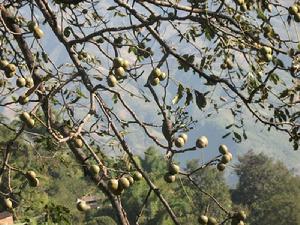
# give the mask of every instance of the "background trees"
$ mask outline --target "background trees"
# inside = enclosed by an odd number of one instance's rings
[[[210,117],[232,115],[234,122],[224,126],[228,132],[222,137],[230,137],[238,143],[248,138],[245,123],[249,118],[264,125],[267,130],[274,129],[287,135],[295,151],[299,146],[299,38],[297,34],[300,11],[299,2],[289,1],[201,1],[169,2],[153,0],[141,1],[126,1],[117,0],[113,2],[73,0],[59,0],[54,2],[45,0],[25,1],[8,0],[0,4],[1,86],[1,108],[10,119],[1,121],[5,134],[0,148],[3,154],[1,170],[1,196],[7,208],[15,213],[15,218],[21,213],[23,199],[32,192],[37,198],[33,212],[45,212],[48,219],[67,221],[72,210],[58,206],[64,200],[64,195],[53,205],[47,197],[67,190],[78,197],[77,185],[84,194],[99,188],[103,206],[94,221],[105,223],[113,218],[119,224],[145,223],[150,224],[184,224],[186,220],[195,223],[201,213],[216,218],[219,223],[233,222],[237,224],[243,220],[231,203],[228,188],[216,170],[221,171],[230,167],[232,149],[216,151],[208,157],[203,156],[200,163],[188,163],[189,167],[181,166],[180,171],[174,170],[174,162],[189,152],[205,151],[213,143],[216,147],[222,144],[223,140],[207,140],[205,131],[198,129],[200,121]],[[163,156],[150,149],[146,151],[144,159],[134,153],[145,150],[153,144],[163,152]],[[237,203],[251,208],[252,200],[257,197],[253,195],[246,199],[236,198]],[[135,182],[127,189],[129,182],[137,173],[143,178],[141,182]],[[66,183],[64,187],[55,183],[61,176]],[[239,186],[246,183],[241,177]],[[87,184],[83,185],[83,177],[87,179]],[[110,215],[111,206],[115,216]],[[261,196],[261,205],[266,204]],[[256,187],[249,186],[249,192]],[[272,201],[277,202],[276,195]]]

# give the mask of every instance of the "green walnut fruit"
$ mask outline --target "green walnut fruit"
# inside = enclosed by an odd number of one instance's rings
[[[227,69],[227,65],[224,63],[223,62],[220,66],[221,69],[223,70]]]
[[[113,87],[115,87],[116,86],[118,82],[115,76],[113,75],[109,75],[107,78],[107,82],[108,86]]]
[[[176,147],[181,148],[184,146],[185,142],[183,138],[181,137],[179,137],[175,139],[174,142]]]
[[[79,201],[77,204],[77,209],[80,211],[86,211],[91,209],[91,207],[84,201]]]
[[[155,68],[152,72],[151,75],[155,78],[159,78],[162,72],[161,71],[159,68]]]
[[[159,77],[160,81],[162,81],[166,79],[167,75],[165,72],[161,72],[160,76]]]
[[[179,173],[180,169],[181,168],[177,165],[173,163],[171,163],[170,165],[169,163],[169,167],[168,170],[171,175],[174,175]]]
[[[217,169],[220,171],[224,171],[226,167],[224,163],[218,163],[217,165]]]
[[[300,21],[300,12],[296,13],[298,14],[295,14],[294,18],[295,22],[299,23]]]
[[[28,114],[30,113],[24,112],[21,114],[20,115],[20,119],[24,122],[25,122],[31,119],[30,115]]]
[[[18,100],[19,104],[24,105],[28,103],[29,102],[29,98],[27,96],[23,95],[21,96],[19,96]]]
[[[134,178],[132,176],[128,176],[126,177],[130,183],[131,186],[134,182]]]
[[[243,0],[236,0],[237,4],[242,5],[246,2]]]
[[[260,49],[262,54],[272,54],[272,49],[270,47],[264,46]]]
[[[208,220],[207,225],[217,225],[218,224],[216,219],[213,217],[209,217]]]
[[[123,67],[117,67],[119,68],[115,68],[114,72],[115,76],[119,78],[124,76],[125,75],[125,71]]]
[[[64,33],[64,36],[68,38],[71,34],[71,28],[70,27],[66,27],[64,30],[63,35]]]
[[[228,58],[226,60],[225,58],[224,64],[225,62],[226,66],[229,70],[233,69],[234,65],[232,61]]]
[[[26,121],[26,124],[28,128],[32,129],[34,127],[35,123],[34,119],[30,119]]]
[[[7,209],[12,209],[13,208],[13,204],[10,198],[5,198],[4,200],[4,204]]]
[[[244,221],[245,221],[247,217],[246,213],[242,210],[238,212],[237,212],[235,217],[239,220]]]
[[[27,180],[29,181],[29,185],[32,187],[38,187],[39,185],[39,179],[38,178],[34,178],[34,179]]]
[[[0,60],[0,69],[3,70],[4,70],[4,68],[10,63],[6,60]]]
[[[266,62],[268,62],[272,61],[273,57],[272,54],[265,54],[263,58]]]
[[[114,58],[113,62],[113,66],[114,68],[118,68],[123,66],[124,61],[121,57],[117,57],[115,58]]]
[[[204,148],[208,146],[208,140],[206,136],[203,136],[199,137],[196,141],[196,147],[200,148]]]
[[[223,144],[219,146],[219,152],[224,155],[225,154],[229,152],[227,146]]]
[[[118,189],[118,180],[116,179],[111,179],[109,180],[107,185],[108,185],[109,190],[113,191],[117,191]]]
[[[23,87],[26,85],[26,82],[25,78],[21,77],[19,77],[16,81],[17,88],[18,87],[20,88]]]
[[[160,79],[156,77],[156,78],[151,79],[150,83],[152,86],[156,86],[160,83]]]
[[[245,48],[245,44],[241,43],[239,45],[238,43],[238,47],[240,50],[244,50]]]
[[[33,32],[34,36],[36,39],[40,39],[44,36],[44,32],[42,31],[43,30],[38,27],[36,27]]]
[[[208,217],[204,215],[202,215],[198,218],[198,222],[202,225],[206,225],[208,222]]]
[[[229,153],[225,153],[230,157],[230,161],[231,161],[233,157],[232,154],[233,153],[227,152]]]
[[[123,60],[122,65],[122,67],[126,70],[128,70],[130,68],[130,64],[128,60]]]
[[[222,163],[227,164],[231,159],[230,155],[227,153],[228,154],[224,154],[221,159],[221,161]]]
[[[136,170],[133,174],[133,178],[135,181],[139,181],[142,180],[143,177],[141,173],[137,171]]]
[[[94,164],[95,165],[91,165],[90,168],[90,172],[94,175],[95,175],[99,174],[100,170],[100,167],[98,165]]]
[[[25,78],[26,82],[26,87],[28,88],[32,88],[34,86],[34,82],[32,78],[31,77],[27,77]]]
[[[10,63],[8,64],[4,67],[5,71],[10,72],[16,72],[16,66],[14,64]]]
[[[126,189],[130,187],[130,183],[128,179],[126,177],[122,177],[118,180],[118,184],[122,189]]]
[[[164,175],[164,179],[167,183],[171,183],[175,182],[176,178],[175,175],[169,174],[171,173],[167,173]]]
[[[26,178],[32,180],[36,178],[36,173],[34,171],[30,170],[31,171],[27,171],[26,174]]]
[[[291,15],[296,15],[298,12],[299,11],[297,5],[295,4],[291,6],[290,6],[288,10]]]
[[[182,133],[178,135],[180,136],[179,137],[183,138],[185,143],[187,142],[188,138],[187,134],[183,133]]]
[[[30,32],[34,32],[35,29],[38,28],[38,24],[36,22],[32,21],[28,21],[27,26]]]
[[[75,138],[74,140],[74,144],[76,148],[82,148],[83,146],[83,142],[81,138]]]

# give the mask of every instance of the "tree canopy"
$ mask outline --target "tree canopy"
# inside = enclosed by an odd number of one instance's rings
[[[108,223],[113,220],[122,225],[143,223],[150,224],[186,224],[186,220],[210,225],[231,223],[235,225],[242,225],[247,217],[244,211],[233,207],[228,188],[219,173],[231,167],[232,156],[231,149],[224,145],[222,138],[231,137],[237,144],[247,139],[246,120],[262,124],[267,131],[273,129],[286,135],[295,150],[299,149],[300,85],[300,50],[299,37],[300,1],[208,0],[169,1],[151,0],[116,0],[111,2],[88,0],[5,0],[0,3],[0,108],[6,118],[1,119],[2,132],[1,143],[2,158],[0,171],[2,206],[13,213],[16,219],[20,208],[30,215],[21,205],[26,195],[34,195],[35,210],[41,210],[56,221],[68,221],[69,209],[52,203],[47,198],[56,192],[71,192],[74,197],[79,194],[76,188],[85,193],[97,189],[104,205],[91,223]],[[225,125],[226,134],[218,140],[208,140],[205,130],[198,129],[200,122],[212,116],[225,116],[229,114],[234,118],[234,122]],[[277,208],[289,202],[278,202],[279,196],[265,197],[265,189],[257,185],[241,189],[239,204],[250,205],[261,193],[259,208],[270,201],[278,203]],[[205,152],[212,142],[219,144],[218,154],[205,161],[190,161],[186,169],[176,161],[181,155],[199,151]],[[272,174],[265,158],[261,161],[266,173],[253,172],[256,176],[269,181],[271,186],[288,171],[282,168]],[[85,201],[79,198],[75,208],[88,213],[92,207]],[[65,188],[55,183],[60,176],[67,177]],[[250,179],[239,174],[241,187]],[[160,149],[163,155],[156,154],[150,145]],[[109,212],[112,207],[114,216],[100,212]],[[144,207],[148,201],[151,206],[149,210]],[[174,194],[180,188],[178,195],[174,200]],[[252,173],[241,169],[239,173]],[[52,166],[44,167],[50,160]],[[262,191],[255,194],[252,189]],[[65,200],[62,193],[60,201]]]

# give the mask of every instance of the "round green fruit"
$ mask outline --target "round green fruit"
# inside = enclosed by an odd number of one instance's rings
[[[174,175],[179,173],[180,169],[181,168],[177,165],[173,163],[172,163],[170,164],[169,165],[169,169],[168,167],[169,174]]]
[[[208,146],[208,140],[206,136],[203,136],[199,137],[196,141],[196,147],[200,148],[204,148]]]
[[[26,85],[26,81],[23,77],[19,77],[16,81],[16,85],[20,88],[25,86]]]
[[[238,212],[237,211],[236,218],[242,221],[245,221],[247,217],[246,213],[242,210]]]
[[[161,72],[160,76],[159,77],[160,81],[162,81],[166,79],[167,75],[165,72]]]
[[[36,122],[32,119],[30,119],[26,121],[26,124],[28,128],[32,129],[34,127],[35,123]]]
[[[122,67],[126,70],[128,70],[130,68],[130,64],[128,60],[123,60]]]
[[[38,27],[36,27],[33,32],[34,36],[36,39],[40,39],[44,36],[44,32]]]
[[[264,56],[264,60],[267,62],[268,62],[272,61],[273,57],[272,54],[267,54]]]
[[[113,87],[115,87],[116,86],[118,82],[115,76],[113,75],[109,75],[107,78],[107,82],[108,86]]]
[[[225,154],[229,155],[230,159],[230,161],[231,161],[233,157],[232,155],[233,154],[229,152]]]
[[[160,83],[160,79],[156,77],[156,78],[151,79],[150,83],[151,83],[152,86],[156,86]]]
[[[184,133],[180,133],[182,134],[179,134],[179,137],[183,138],[185,143],[186,143],[188,139],[188,135]]]
[[[34,82],[32,78],[31,77],[27,77],[25,78],[26,82],[26,87],[28,88],[32,88],[34,86]]]
[[[141,173],[137,171],[136,170],[133,174],[133,179],[136,181],[140,181],[143,177]]]
[[[5,200],[4,198],[4,204],[7,209],[12,209],[13,208],[13,204],[10,198],[6,198]]]
[[[130,183],[131,186],[134,182],[134,180],[132,176],[127,176],[127,178]]]
[[[0,69],[4,70],[3,69],[10,63],[6,60],[0,60]]]
[[[38,26],[36,22],[32,21],[28,21],[27,26],[30,32],[34,32],[35,29],[39,27]]]
[[[171,173],[167,173],[164,175],[164,179],[167,183],[171,183],[175,182],[176,178],[175,175],[169,174]]]
[[[198,218],[198,222],[202,225],[206,225],[208,222],[208,217],[204,215],[202,215]]]
[[[114,73],[116,77],[120,77],[119,78],[124,76],[125,75],[125,71],[123,67],[117,67],[119,68],[115,68]]]
[[[118,181],[118,185],[123,189],[125,189],[129,188],[130,184],[129,180],[125,177],[121,177]]]
[[[93,175],[95,175],[99,174],[100,171],[100,167],[97,165],[95,164],[90,166],[90,170]]]
[[[176,147],[181,148],[184,146],[185,142],[183,138],[181,137],[179,137],[175,139],[174,142]]]
[[[26,178],[32,180],[36,178],[36,173],[34,171],[30,170],[31,171],[27,171],[26,174]]]
[[[288,10],[291,15],[296,15],[298,13],[298,9],[297,5],[293,4],[295,5],[290,6]]]
[[[29,98],[27,96],[21,95],[23,96],[19,96],[18,102],[22,105],[24,105],[28,103],[29,102]]]
[[[116,57],[115,59],[114,57],[113,63],[113,67],[116,68],[122,67],[123,65],[124,60],[120,57]]]
[[[16,66],[13,64],[10,63],[8,64],[4,67],[6,69],[4,70],[8,72],[8,73],[12,72],[16,72]]]
[[[222,163],[227,164],[231,159],[230,155],[227,153],[228,154],[224,154],[221,159],[221,161]]]
[[[39,186],[39,182],[38,178],[34,178],[34,179],[27,180],[29,181],[29,185],[32,187],[38,187]]]
[[[74,140],[74,144],[76,148],[82,148],[83,146],[83,142],[81,138],[75,138]]]
[[[227,146],[223,144],[219,146],[219,152],[224,155],[225,154],[229,152]]]
[[[77,204],[77,209],[80,211],[85,211],[90,210],[91,207],[87,204],[86,203],[85,201],[79,201]]]
[[[217,225],[218,224],[216,219],[213,217],[209,217],[208,220],[207,225]]]
[[[154,78],[159,78],[162,72],[161,71],[159,68],[155,68],[152,72],[153,73],[151,73]]]
[[[233,69],[234,65],[232,61],[228,58],[227,58],[224,63],[226,64],[226,66],[229,70]]]
[[[25,122],[31,119],[30,115],[28,114],[30,113],[24,112],[21,114],[20,115],[20,119],[24,122]]]
[[[298,14],[295,14],[294,18],[295,22],[299,23],[300,21],[300,12],[296,13]]]
[[[225,164],[221,163],[218,163],[217,165],[217,169],[220,171],[224,171],[226,167]]]
[[[118,189],[118,180],[116,179],[110,179],[108,182],[108,188],[112,191],[117,191]]]

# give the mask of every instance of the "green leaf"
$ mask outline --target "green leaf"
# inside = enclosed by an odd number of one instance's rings
[[[188,88],[186,88],[186,95],[187,93],[185,104],[187,107],[193,99],[193,96],[190,89]]]
[[[184,87],[183,87],[181,83],[179,83],[176,96],[173,98],[172,103],[173,105],[174,103],[174,105],[178,103],[183,96]]]
[[[205,97],[204,93],[202,93],[196,90],[194,90],[195,95],[196,99],[196,103],[199,109],[201,110],[206,107],[207,103],[206,97]]]

